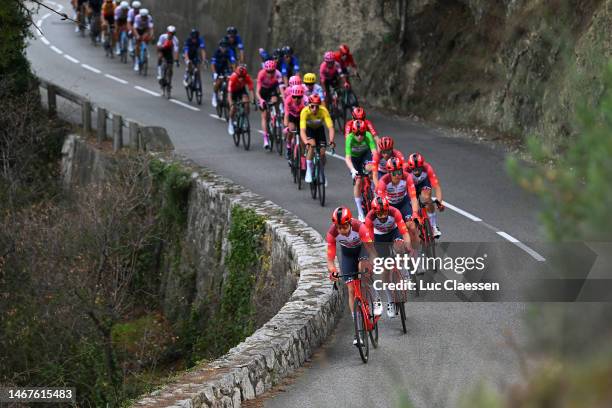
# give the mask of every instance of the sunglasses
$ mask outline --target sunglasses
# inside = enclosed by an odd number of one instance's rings
[[[389,173],[393,176],[401,176],[403,174],[403,170],[396,170]]]
[[[302,96],[294,96],[291,98],[296,99],[302,99]]]
[[[393,150],[381,150],[381,154],[385,155],[389,155],[393,153]]]
[[[387,218],[388,214],[388,210],[381,210],[383,211],[376,212],[376,216],[379,218]]]

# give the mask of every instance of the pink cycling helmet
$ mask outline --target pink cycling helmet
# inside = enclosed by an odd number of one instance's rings
[[[304,91],[302,86],[300,85],[295,85],[291,87],[290,92],[291,96],[294,97],[298,96],[301,97],[304,95]]]
[[[276,69],[276,62],[273,60],[269,60],[264,63],[264,69],[267,71],[272,71]]]
[[[335,54],[331,51],[326,51],[324,55],[324,61],[327,62],[332,62],[335,60],[334,55]]]
[[[302,81],[300,77],[296,75],[290,77],[288,82],[290,86],[301,85],[302,83]]]

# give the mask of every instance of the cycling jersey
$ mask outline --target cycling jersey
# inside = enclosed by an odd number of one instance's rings
[[[157,47],[162,48],[162,50],[168,51],[171,47],[173,52],[178,53],[179,49],[179,41],[177,37],[173,35],[171,39],[167,33],[163,33],[159,38],[157,43]],[[167,45],[171,44],[171,46],[170,47]]]
[[[289,86],[285,88],[283,92],[283,99],[290,95],[292,86]],[[304,90],[304,95],[306,95],[306,86],[302,84],[302,86]]]
[[[365,119],[364,121],[366,125],[366,130],[370,132],[374,137],[378,136],[378,134],[370,120]],[[354,121],[352,119],[346,122],[344,132],[345,136],[349,134],[351,131],[352,125]]]
[[[105,1],[102,5],[101,9],[102,13],[102,15],[106,18],[110,17],[114,17],[115,11],[115,7],[116,7],[113,1]]]
[[[127,19],[130,24],[134,24],[135,17],[138,15],[140,9],[129,8]]]
[[[299,118],[301,113],[301,111],[304,107],[304,97],[301,98],[296,102],[291,95],[285,96],[284,102],[285,112],[294,117]]]
[[[239,77],[237,73],[234,72],[230,77],[228,83],[228,92],[232,93],[236,93],[242,91],[247,86],[252,92],[254,88],[253,82],[251,78],[248,74],[244,78]]]
[[[436,175],[435,171],[429,163],[425,162],[423,166],[423,170],[418,178],[411,172],[412,179],[415,185],[420,185],[428,181],[434,187],[439,187],[439,182]]]
[[[376,144],[371,133],[366,130],[363,140],[358,141],[353,133],[349,133],[345,142],[345,155],[352,157],[360,157],[365,153],[371,151],[376,151]]]
[[[243,50],[244,46],[241,37],[237,33],[234,37],[234,41],[232,42],[229,36],[226,35],[224,38],[228,43],[230,48],[235,52],[236,48],[239,50]]]
[[[310,108],[306,106],[301,110],[300,115],[300,129],[315,128],[321,127],[324,123],[329,128],[333,127],[333,123],[330,115],[328,111],[324,106],[319,106],[315,115]]]
[[[186,53],[190,61],[199,62],[200,54],[199,50],[205,49],[205,45],[204,41],[202,37],[196,38],[189,37],[185,40],[184,44],[183,53]]]
[[[296,56],[292,56],[290,61],[288,64],[285,58],[283,57],[281,61],[280,70],[282,74],[284,77],[288,77],[299,74],[300,69],[299,64],[299,62]]]
[[[116,7],[115,10],[114,17],[118,24],[123,25],[127,23],[129,11],[124,9],[120,7]]]
[[[269,76],[266,70],[262,68],[259,72],[257,76],[257,85],[258,89],[265,88],[271,89],[279,86],[282,82],[282,76],[280,71],[276,70],[272,76]]]
[[[385,175],[380,179],[376,190],[376,194],[381,197],[387,197],[390,203],[393,205],[401,203],[407,198],[411,200],[416,198],[416,189],[411,175],[403,171],[403,174],[398,184],[393,184],[391,176],[389,173]]]
[[[366,216],[365,223],[367,229],[371,236],[387,234],[398,228],[401,235],[408,233],[402,214],[397,208],[390,206],[388,214],[386,218],[382,220],[376,216],[376,212],[374,210],[370,210]]]
[[[305,84],[305,91],[304,95],[308,98],[312,95],[314,94],[318,94],[321,99],[322,103],[325,100],[323,88],[318,84],[313,84],[312,91],[307,84],[306,86]]]
[[[359,249],[363,243],[369,243],[373,242],[373,238],[370,234],[365,224],[354,218],[351,221],[351,228],[348,235],[344,235],[340,234],[336,224],[332,224],[329,229],[326,236],[327,246],[327,256],[329,260],[333,260],[336,255],[336,244],[340,244],[342,251]]]
[[[342,56],[343,54],[339,51],[335,51],[334,54],[334,58],[340,65],[344,73],[346,70],[346,68],[350,66],[350,67],[357,68],[357,66],[353,58],[352,54],[348,53],[346,57],[343,61]]]
[[[89,6],[93,13],[94,14],[99,15],[101,12],[103,1],[104,0],[89,0],[88,2]]]
[[[150,15],[145,18],[144,19],[141,15],[137,15],[134,19],[133,25],[137,30],[152,29],[153,29],[153,20],[151,16]]]
[[[326,62],[322,62],[320,66],[320,80],[323,82],[332,80],[342,75],[342,69],[339,63],[335,62],[329,67]]]
[[[218,48],[215,52],[211,59],[211,65],[214,66],[215,70],[217,74],[221,75],[229,71],[230,71],[230,64],[235,64],[236,60],[234,54],[232,50],[228,48],[224,53]]]
[[[373,162],[374,168],[376,168],[379,174],[387,174],[386,166],[387,160],[385,160],[381,153],[382,152],[377,151],[373,156]],[[394,148],[390,158],[396,157],[402,162],[404,162],[404,157],[402,152]]]

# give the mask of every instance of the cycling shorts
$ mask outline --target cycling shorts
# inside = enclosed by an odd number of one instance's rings
[[[391,205],[394,207],[398,209],[402,215],[404,219],[404,220],[408,221],[411,218],[412,214],[412,207],[411,202],[408,197],[409,196],[405,196],[399,203],[393,204]]]
[[[374,234],[375,247],[377,251],[379,257],[386,257],[391,256],[391,250],[393,246],[392,244],[393,242],[402,240],[402,237],[397,227],[391,231],[385,234]]]
[[[299,129],[300,123],[299,125],[300,119],[300,117],[298,116],[294,116],[290,114],[289,113],[288,118],[289,122],[294,124],[296,129]]]
[[[115,21],[114,14],[109,14],[111,15],[105,15],[103,16],[104,20],[108,23],[109,26],[114,26]]]
[[[279,91],[278,86],[272,88],[268,88],[262,87],[259,92],[262,98],[267,102],[269,102],[272,97],[275,96],[279,96]]]
[[[354,157],[352,155],[351,160],[355,169],[357,170],[359,174],[363,174],[364,167],[366,163],[367,162],[372,160],[372,154],[371,150],[368,149],[368,150],[364,152],[361,156]]]
[[[315,128],[307,127],[306,129],[306,133],[307,139],[315,139],[317,147],[325,147],[327,146],[327,142],[325,132],[325,128],[322,126],[320,126]]]
[[[366,252],[362,244],[360,246],[352,248],[348,248],[340,246],[339,260],[340,266],[340,271],[341,275],[348,275],[346,276],[342,276],[343,282],[349,282],[354,279],[359,271],[359,263],[360,259],[367,259]]]
[[[232,92],[232,101],[235,103],[242,100],[242,99],[245,95],[248,96],[248,94],[246,86],[236,91]]]
[[[432,187],[430,183],[429,178],[425,178],[423,181],[415,185],[417,197],[420,197],[420,194],[423,189],[427,189],[431,191]]]
[[[148,32],[148,28],[136,28],[136,30],[139,36],[143,36],[144,34]]]

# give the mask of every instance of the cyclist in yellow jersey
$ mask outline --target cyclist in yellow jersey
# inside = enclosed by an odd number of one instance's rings
[[[319,146],[322,164],[325,165],[325,148],[327,144],[323,123],[329,129],[330,145],[334,146],[335,133],[333,123],[329,113],[327,109],[321,105],[321,99],[318,94],[313,94],[309,99],[309,104],[300,111],[300,138],[303,144],[307,146],[307,166],[305,180],[308,184],[312,182],[312,171],[313,165],[312,160],[314,156],[314,148]]]

